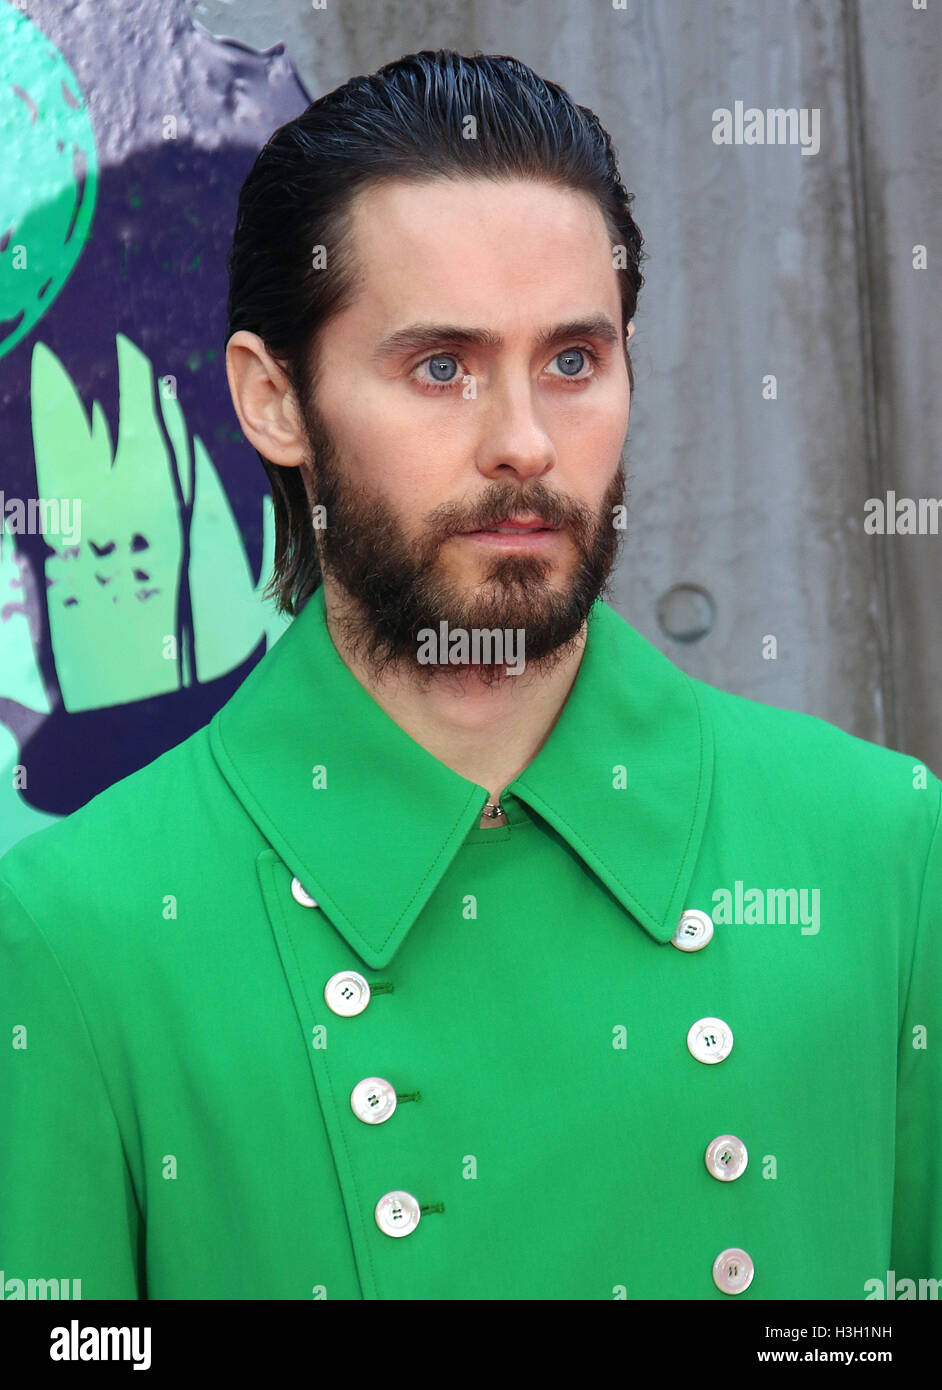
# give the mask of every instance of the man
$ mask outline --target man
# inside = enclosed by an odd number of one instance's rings
[[[601,599],[620,538],[640,241],[607,137],[593,116],[513,59],[423,53],[346,84],[275,135],[245,181],[231,259],[227,375],[239,422],[271,476],[278,524],[275,589],[294,622],[208,727],[56,826],[20,843],[0,863],[4,1048],[0,1262],[9,1276],[81,1278],[83,1297],[266,1299],[865,1299],[894,1281],[942,1275],[940,1153],[941,783],[921,765],[812,718],[737,698],[686,677]]]

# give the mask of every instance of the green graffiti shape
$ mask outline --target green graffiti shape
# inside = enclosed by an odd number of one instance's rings
[[[78,392],[58,357],[42,342],[35,344],[32,360],[31,411],[38,497],[59,502],[59,527],[44,526],[44,538],[55,553],[46,560],[47,604],[57,675],[65,707],[71,712],[124,703],[177,689],[182,684],[176,640],[179,580],[183,551],[183,533],[166,439],[158,421],[153,369],[146,355],[121,334],[116,335],[120,408],[117,448],[113,450],[109,427],[99,401],[93,404],[91,427]]]
[[[289,623],[262,594],[275,557],[272,499],[264,498],[262,575],[256,584],[240,533],[212,460],[199,437],[193,436],[191,467],[189,427],[167,377],[157,392],[152,364],[142,350],[118,333],[119,430],[116,450],[99,401],[93,403],[91,424],[71,378],[58,357],[42,342],[35,345],[32,362],[31,407],[38,496],[45,502],[43,537],[53,552],[46,560],[46,597],[57,676],[65,709],[74,712],[145,699],[197,681],[208,682],[241,665],[265,636],[270,647]],[[186,514],[191,502],[189,583],[196,661],[196,675],[186,670],[176,637]]]
[[[262,580],[256,586],[238,527],[217,473],[198,435],[194,440],[196,468],[194,504],[190,534],[190,557],[189,576],[198,681],[206,682],[225,674],[249,655],[265,632],[269,649],[291,619],[276,618],[271,604],[261,602]],[[261,576],[270,575],[274,557],[274,524],[271,497],[264,497],[264,538]]]
[[[98,188],[98,162],[92,123],[75,75],[49,39],[19,10],[0,0],[0,225],[0,321],[16,325],[0,343],[0,357],[11,351],[35,326],[58,296],[78,261],[91,229]]]

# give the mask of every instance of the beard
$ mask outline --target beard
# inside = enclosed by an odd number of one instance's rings
[[[422,628],[438,633],[443,622],[449,630],[500,629],[521,632],[527,670],[542,676],[576,648],[592,603],[606,590],[624,532],[614,526],[613,508],[625,504],[627,482],[621,460],[597,512],[537,481],[529,485],[495,481],[475,502],[447,502],[429,512],[417,537],[407,534],[384,496],[351,481],[317,410],[308,401],[302,413],[313,462],[304,477],[311,506],[323,506],[327,524],[316,532],[321,569],[342,587],[340,611],[335,615],[348,648],[378,679],[392,669],[424,683],[439,676],[460,680],[471,672],[476,680],[489,686],[507,677],[505,662],[471,661],[462,667],[418,660]],[[562,529],[577,553],[574,567],[571,552],[563,561],[569,573],[559,589],[550,580],[558,560],[522,553],[483,554],[477,563],[481,577],[474,590],[463,590],[450,576],[441,549],[459,532],[489,528],[520,513],[537,513],[545,523]]]

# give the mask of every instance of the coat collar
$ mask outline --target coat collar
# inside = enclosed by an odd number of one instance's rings
[[[419,745],[377,704],[342,661],[329,635],[322,586],[208,725],[211,750],[225,779],[259,829],[360,958],[371,968],[386,968],[469,832],[477,825],[489,790],[455,773]],[[668,942],[683,911],[705,824],[713,769],[713,733],[694,683],[600,598],[591,609],[585,649],[573,687],[545,745],[508,789],[546,820],[655,940]],[[627,786],[616,790],[620,767]]]

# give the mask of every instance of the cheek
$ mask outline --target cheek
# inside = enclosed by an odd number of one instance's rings
[[[435,491],[441,472],[441,465],[434,467],[434,461],[452,457],[443,444],[439,450],[421,421],[401,419],[402,412],[369,399],[369,393],[356,392],[321,406],[324,420],[334,442],[345,478],[373,496],[407,533],[413,534],[421,519],[437,500]]]
[[[623,399],[614,399],[595,408],[568,413],[555,432],[555,443],[560,464],[571,461],[573,465],[586,480],[601,480],[603,490],[617,465],[626,439],[629,412],[627,391]]]
[[[627,430],[630,402],[630,391],[627,373],[610,367],[602,377],[584,391],[572,394],[569,398],[562,392],[550,399],[548,420],[551,428],[568,447],[573,440],[591,442],[593,450],[603,447],[619,452]]]
[[[364,483],[395,480],[397,494],[419,492],[465,452],[473,422],[467,417],[467,437],[461,419],[456,420],[454,411],[436,410],[436,398],[414,394],[400,385],[373,382],[344,389],[338,384],[319,405],[325,422],[351,475]]]
[[[356,483],[370,485],[390,472],[388,461],[391,453],[395,452],[395,425],[370,400],[368,394],[357,390],[339,390],[335,384],[330,393],[322,392],[318,400],[318,408],[345,476]]]

